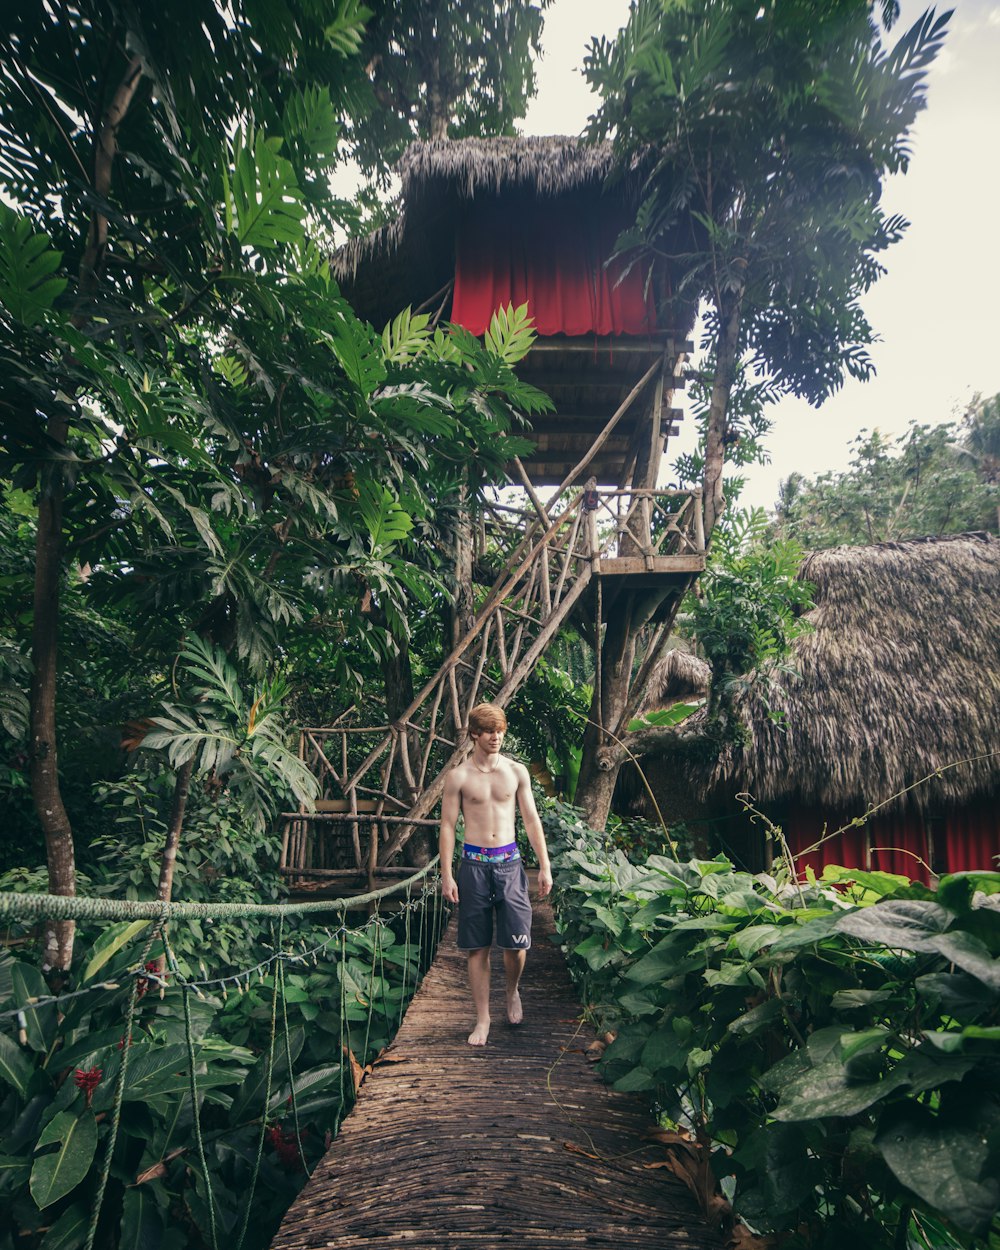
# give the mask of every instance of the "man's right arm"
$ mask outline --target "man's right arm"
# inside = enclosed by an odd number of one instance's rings
[[[445,900],[458,904],[458,888],[453,873],[453,864],[455,845],[455,830],[460,808],[460,789],[461,785],[457,770],[451,770],[446,779],[443,793],[439,839],[440,867],[442,882],[442,893]]]

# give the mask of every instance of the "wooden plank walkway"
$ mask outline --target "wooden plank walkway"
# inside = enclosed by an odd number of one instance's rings
[[[562,1250],[578,1246],[622,1250],[715,1250],[723,1244],[708,1228],[686,1188],[665,1169],[646,1166],[663,1159],[663,1149],[642,1140],[651,1118],[638,1098],[606,1088],[584,1053],[594,1034],[580,1023],[580,1008],[561,951],[548,939],[555,932],[550,907],[536,904],[532,947],[521,989],[526,1021],[517,1029],[505,1024],[501,955],[493,955],[493,1026],[487,1047],[471,1048],[465,1041],[473,1021],[462,954],[456,949],[453,922],[388,1054],[394,1062],[381,1063],[367,1079],[337,1138],[284,1220],[271,1250],[436,1250],[529,1247],[533,1250]]]

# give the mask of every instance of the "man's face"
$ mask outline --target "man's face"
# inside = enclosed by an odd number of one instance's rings
[[[487,753],[492,754],[499,752],[504,738],[505,731],[501,729],[487,729],[472,735],[474,743]]]

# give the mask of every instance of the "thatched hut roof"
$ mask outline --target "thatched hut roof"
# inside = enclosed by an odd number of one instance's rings
[[[396,217],[381,228],[346,243],[331,258],[332,271],[343,292],[361,316],[379,327],[406,305],[416,308],[427,302],[432,313],[454,276],[455,240],[460,216],[471,201],[502,196],[511,199],[511,211],[523,211],[523,202],[582,194],[609,196],[631,204],[637,202],[647,158],[635,157],[628,169],[609,179],[616,163],[611,143],[590,144],[569,136],[518,136],[422,141],[410,145],[396,166],[401,184]]]
[[[678,702],[707,696],[710,679],[710,669],[708,664],[693,653],[674,647],[661,657],[651,671],[639,710],[642,713],[667,708]]]
[[[980,533],[821,550],[806,559],[799,576],[815,585],[815,605],[807,615],[814,629],[796,640],[790,664],[796,673],[774,673],[770,689],[744,692],[737,709],[749,732],[747,745],[729,750],[717,763],[710,788],[732,794],[744,788],[764,803],[787,799],[841,809],[885,800],[940,768],[966,760],[898,802],[929,810],[1000,791],[1000,753],[1000,734],[1000,539]],[[768,712],[782,714],[777,724]]]
[[[443,214],[451,221],[458,204],[484,196],[494,196],[513,191],[526,192],[543,199],[586,189],[600,190],[615,162],[611,143],[588,144],[569,136],[507,136],[414,142],[408,147],[396,167],[400,180],[399,211],[394,220],[369,235],[349,241],[333,257],[333,271],[339,282],[348,283],[357,277],[359,267],[367,261],[388,261],[404,247],[407,237],[417,238]],[[620,185],[634,192],[638,184],[634,176]]]

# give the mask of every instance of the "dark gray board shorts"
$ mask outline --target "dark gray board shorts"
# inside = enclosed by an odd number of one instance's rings
[[[491,863],[463,858],[458,867],[457,882],[459,896],[457,946],[464,951],[492,947],[495,915],[497,945],[502,949],[527,950],[531,944],[531,911],[526,873],[522,859]]]

